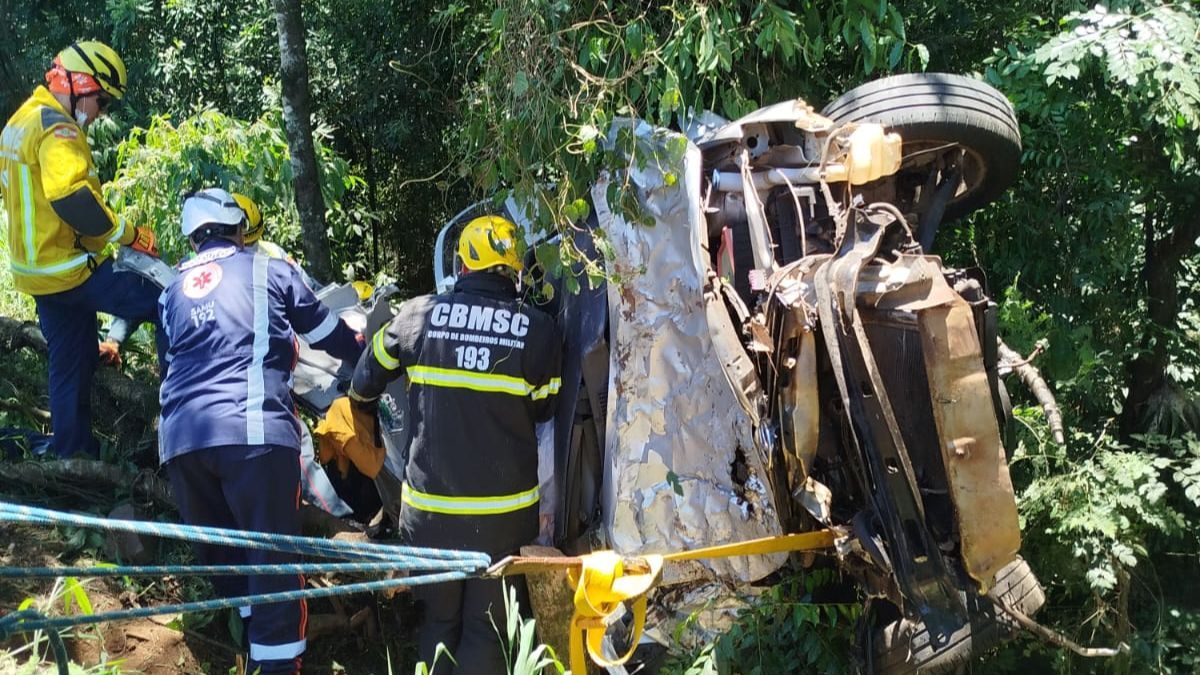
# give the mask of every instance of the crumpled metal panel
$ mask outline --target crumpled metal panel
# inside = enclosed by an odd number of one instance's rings
[[[832,130],[834,122],[816,112],[813,107],[801,99],[792,99],[760,108],[745,116],[712,131],[697,139],[700,147],[706,149],[723,143],[740,142],[748,135],[747,131],[760,126],[772,124],[790,125],[797,128],[818,131]]]
[[[160,288],[164,288],[172,282],[177,274],[176,269],[158,258],[126,246],[122,246],[118,248],[113,267],[115,271],[133,272],[153,282]]]
[[[339,380],[348,379],[347,374],[352,373],[355,363],[344,364],[338,359],[320,350],[315,349],[300,341],[298,360],[293,373],[292,390],[299,400],[319,412],[325,411],[336,397],[343,395],[338,386]],[[341,285],[329,285],[317,290],[315,294],[318,299],[347,323],[354,330],[362,332],[366,330],[366,316],[359,305],[357,293],[349,284]]]
[[[917,311],[934,415],[946,468],[950,493],[955,505],[961,539],[964,566],[985,592],[990,588],[998,571],[1015,559],[1021,540],[1015,497],[994,411],[989,385],[971,309],[967,302],[955,294],[950,302]]]
[[[994,410],[977,331],[969,304],[948,285],[941,271],[940,260],[933,256],[901,255],[895,262],[871,265],[863,269],[859,285],[859,303],[884,309],[897,309],[913,313],[918,326],[933,415],[960,534],[964,567],[985,592],[993,582],[996,573],[1015,558],[1021,539],[1014,492]]]
[[[798,330],[795,335],[800,345],[791,363],[783,365],[788,368],[788,385],[782,388],[780,396],[784,429],[783,439],[790,484],[797,489],[810,479],[819,439],[819,416],[821,408],[818,393],[817,374],[816,339],[813,330]]]
[[[765,587],[741,587],[736,594],[721,585],[700,584],[663,587],[656,589],[653,602],[648,609],[645,631],[645,637],[678,650],[694,650],[715,642],[720,636],[728,633],[735,626],[739,613],[749,608],[755,599]],[[688,630],[679,630],[680,624],[687,624]],[[686,608],[687,612],[681,612],[679,608]]]
[[[630,223],[608,207],[606,183],[600,182],[591,191],[600,226],[610,241],[614,255],[608,264],[611,354],[603,512],[609,543],[622,554],[678,551],[779,534],[781,529],[766,475],[766,454],[750,415],[736,396],[719,356],[716,340],[741,350],[733,323],[711,321],[710,305],[723,302],[707,276],[707,255],[702,246],[705,231],[700,188],[701,154],[689,141],[681,167],[663,167],[650,160],[643,169],[631,168],[629,178],[636,187],[643,208],[656,220],[651,228]],[[748,582],[762,578],[784,564],[786,554],[708,560],[667,582],[716,576],[731,582]],[[640,124],[635,131],[641,142],[661,147],[680,136]],[[667,186],[666,169],[679,178],[675,185]],[[729,316],[722,305],[714,308]]]

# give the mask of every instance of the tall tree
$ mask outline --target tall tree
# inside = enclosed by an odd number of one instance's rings
[[[1197,135],[1200,130],[1200,80],[1197,76],[1200,16],[1195,4],[1154,1],[1123,9],[1096,8],[1064,18],[1065,30],[1027,51],[999,52],[986,74],[1012,97],[1025,127],[1025,179],[1013,190],[1013,198],[988,216],[992,226],[977,228],[985,265],[1002,278],[1019,271],[1022,286],[1035,291],[1065,328],[1058,341],[1059,358],[1051,359],[1049,374],[1069,388],[1067,402],[1075,401],[1086,419],[1119,408],[1121,438],[1128,443],[1147,431],[1175,435],[1200,428],[1200,408],[1194,384],[1198,364],[1193,346],[1195,260],[1198,252],[1200,187]]]
[[[305,32],[300,0],[273,0],[278,29],[283,115],[290,153],[297,209],[299,213],[303,235],[302,246],[309,271],[317,278],[327,282],[333,280],[325,222],[325,207],[322,196],[313,143],[309,95],[309,83]]]

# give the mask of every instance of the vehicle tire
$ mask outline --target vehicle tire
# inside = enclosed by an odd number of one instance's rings
[[[931,643],[931,636],[923,623],[900,619],[877,630],[873,640],[875,674],[888,675],[934,674],[947,671],[1015,636],[1018,628],[1014,620],[995,605],[996,598],[1029,616],[1033,615],[1045,601],[1044,592],[1028,564],[1019,557],[998,573],[996,583],[987,596],[963,592],[971,620],[949,635],[944,645],[936,646]]]
[[[920,171],[928,174],[932,152],[923,152],[955,143],[964,150],[963,187],[946,205],[943,222],[959,218],[993,201],[1015,181],[1022,153],[1019,127],[1013,107],[1003,94],[984,82],[957,74],[921,73],[894,76],[864,84],[841,96],[823,109],[822,114],[840,124],[851,122],[875,122],[901,134],[904,141],[902,173]]]

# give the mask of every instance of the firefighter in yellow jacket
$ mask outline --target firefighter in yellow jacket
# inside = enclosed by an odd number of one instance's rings
[[[16,289],[34,296],[40,326],[49,346],[49,390],[55,453],[62,457],[96,455],[99,447],[91,434],[90,387],[98,358],[97,311],[123,316],[135,322],[157,322],[157,287],[133,273],[116,273],[106,251],[111,244],[122,244],[157,256],[153,230],[128,225],[105,206],[84,129],[124,95],[127,83],[126,67],[114,50],[101,42],[83,41],[71,45],[58,54],[46,76],[46,86],[39,86],[9,119],[0,136],[0,192],[8,222],[10,266]]]

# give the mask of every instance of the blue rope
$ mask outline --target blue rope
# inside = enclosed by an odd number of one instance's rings
[[[416,570],[441,570],[456,571],[462,569],[462,564],[457,562],[435,561],[416,562],[411,560],[391,562],[344,563],[315,563],[220,565],[189,565],[119,566],[104,564],[86,567],[0,567],[0,578],[37,578],[78,577],[171,576],[260,575],[332,574],[336,573],[361,574]]]
[[[467,579],[473,577],[472,573],[455,571],[411,577],[381,580],[330,587],[318,588],[225,598],[157,606],[127,609],[87,615],[78,615],[48,618],[29,610],[11,613],[0,618],[0,641],[15,632],[26,632],[40,630],[54,630],[84,625],[172,614],[212,611],[255,604],[264,604],[330,597],[343,594],[376,592],[400,587],[424,585]]]
[[[422,548],[363,542],[354,542],[171,523],[102,518],[33,507],[0,501],[0,522],[14,522],[39,525],[68,525],[170,538],[200,543],[347,559],[371,559],[392,561],[404,556],[432,559],[472,562],[484,561],[484,566],[490,564],[490,558],[485,554],[467,551]]]
[[[340,573],[423,572],[409,576],[321,588],[308,588],[299,590],[113,611],[96,614],[49,618],[29,609],[0,617],[0,641],[17,632],[50,630],[51,644],[60,673],[67,673],[65,654],[57,629],[167,614],[211,611],[242,606],[322,598],[354,593],[369,593],[404,587],[468,579],[486,569],[492,560],[485,553],[334,540],[178,524],[102,518],[0,502],[0,523],[20,523],[38,525],[66,525],[147,535],[193,542],[339,559],[347,562],[252,565],[172,565],[69,567],[0,567],[0,578],[101,577],[128,576],[262,575]]]

